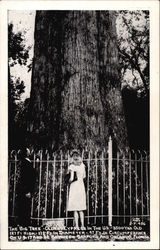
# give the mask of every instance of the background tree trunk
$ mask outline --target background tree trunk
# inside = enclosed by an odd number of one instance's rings
[[[32,142],[45,147],[50,147],[53,149],[79,147],[83,148],[87,146],[91,148],[106,146],[110,130],[114,135],[119,147],[124,148],[127,144],[127,135],[121,95],[119,77],[118,52],[116,42],[116,35],[115,16],[113,11],[39,11],[36,13],[35,32],[35,42],[30,105],[30,119],[28,123],[28,129],[31,134]]]

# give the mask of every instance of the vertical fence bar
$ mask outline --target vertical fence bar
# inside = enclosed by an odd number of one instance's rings
[[[136,207],[136,216],[137,214],[137,153],[135,153],[135,193]]]
[[[141,161],[141,208],[142,218],[142,222],[143,220],[143,161],[142,152],[141,154],[141,159],[140,157]]]
[[[11,166],[12,164],[9,160],[8,173],[8,193],[9,195],[10,185],[10,180]]]
[[[82,162],[84,158],[84,148],[82,151],[81,157],[82,155]]]
[[[32,197],[31,208],[31,219],[33,216],[33,205],[34,197]],[[33,165],[34,170],[35,168],[35,157],[36,159],[35,154],[34,152]]]
[[[117,150],[117,217],[118,215],[117,219],[118,225],[119,223],[119,153]]]
[[[68,199],[69,193],[68,195],[69,189],[67,184],[67,188],[66,199],[66,226],[68,226]],[[70,165],[69,158],[70,160],[69,152],[68,150],[67,158],[68,156],[67,160],[68,164],[67,165],[67,171],[68,173],[69,163]]]
[[[53,192],[52,199],[52,219],[54,216],[54,197],[55,183],[55,163],[56,157],[57,156],[53,155],[54,156],[53,165],[53,176],[52,187],[53,185],[52,190],[52,194]]]
[[[102,176],[102,183],[101,184],[102,192],[101,196],[102,194],[101,199],[101,214],[102,216],[101,217],[101,221],[103,225],[103,202],[104,204],[103,198],[104,192],[103,188],[104,182],[104,154],[102,150],[102,174],[101,172]]]
[[[14,216],[15,208],[15,202],[16,188],[16,180],[17,166],[17,152],[15,155],[15,161],[14,176],[14,180],[13,195],[13,203],[12,212],[12,216]]]
[[[108,171],[108,214],[109,212],[108,218],[108,222],[109,226],[112,226],[112,140],[110,135],[109,139],[108,148],[108,162],[109,160],[108,164],[109,162]]]
[[[11,172],[11,168],[12,164],[9,160],[8,171],[8,202],[9,206],[8,209],[8,213],[10,210],[10,186]]]
[[[89,150],[88,159],[88,164],[87,179],[87,214],[88,218],[87,219],[89,224],[89,212],[90,208],[89,199],[89,179],[90,165],[90,152]]]
[[[61,154],[61,158],[60,171],[60,189],[59,202],[59,219],[61,216],[61,203],[62,197],[61,199],[62,193],[62,172],[63,158],[62,151],[59,153]]]
[[[41,196],[41,179],[42,165],[42,151],[40,151],[40,164],[39,179],[39,187],[38,202],[38,226],[39,224],[40,214],[40,210]]]
[[[98,182],[97,177],[97,151],[96,149],[95,156],[95,160],[96,174],[96,178],[95,182],[96,186],[95,191],[95,211],[94,222],[96,225],[97,215],[97,180]]]
[[[131,219],[132,211],[132,187],[131,172],[131,165],[132,167],[131,163],[132,165],[131,152],[129,152],[129,190],[130,204],[130,217]]]
[[[124,224],[125,222],[125,154],[123,157],[123,203],[124,217]]]
[[[48,171],[49,159],[49,155],[47,152],[47,162],[46,175],[46,186],[45,199],[45,219],[47,216],[47,203],[48,189]]]
[[[148,177],[148,163],[147,154],[145,158],[146,162],[146,169],[145,167],[146,171],[146,189],[147,203],[147,215],[149,215],[149,189],[148,180],[149,182]]]

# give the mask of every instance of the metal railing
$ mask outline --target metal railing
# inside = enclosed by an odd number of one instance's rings
[[[150,189],[149,184],[150,183],[149,176],[149,156],[146,151],[141,152],[141,151],[112,152],[112,141],[110,138],[108,145],[108,149],[92,151],[86,150],[82,151],[83,162],[86,167],[86,175],[85,184],[86,190],[87,210],[85,213],[86,224],[103,225],[114,225],[129,224],[133,217],[142,219],[140,221],[149,220],[150,208],[150,202],[149,193]],[[31,215],[32,220],[35,220],[39,224],[42,220],[56,218],[64,218],[67,222],[73,215],[67,212],[68,189],[69,189],[65,182],[65,176],[70,162],[69,153],[64,153],[62,152],[50,154],[47,152],[42,151],[36,152],[32,151],[31,160],[37,173],[37,178],[35,188],[34,197],[32,198]],[[13,218],[17,217],[17,184],[19,180],[20,163],[18,157],[18,152],[12,151],[9,157],[8,186],[9,188],[9,216]],[[40,157],[37,159],[37,154]]]

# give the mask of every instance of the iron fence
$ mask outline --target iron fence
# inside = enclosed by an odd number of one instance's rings
[[[87,205],[87,209],[85,213],[85,220],[87,225],[120,225],[129,224],[133,218],[140,218],[141,221],[149,221],[150,209],[149,186],[150,182],[149,177],[149,156],[147,152],[143,151],[129,151],[123,152],[119,151],[115,152],[112,151],[112,142],[110,138],[107,150],[106,149],[93,151],[83,150],[82,154],[83,162],[86,168],[86,177],[85,182]],[[64,218],[67,224],[72,222],[72,213],[68,213],[67,210],[68,190],[69,188],[65,182],[65,178],[70,162],[69,152],[66,153],[62,152],[52,154],[47,151],[42,151],[36,152],[32,151],[31,160],[36,171],[37,176],[34,195],[32,199],[31,215],[32,221],[36,222],[36,224],[40,224],[44,220],[51,220],[54,218]],[[9,188],[9,217],[13,219],[17,217],[17,185],[19,180],[20,164],[18,157],[18,152],[12,151],[9,156],[8,186]]]

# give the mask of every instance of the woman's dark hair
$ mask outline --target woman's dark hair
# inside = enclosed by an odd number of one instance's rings
[[[23,159],[28,156],[29,149],[26,147],[27,148],[22,148],[20,151],[20,158]]]
[[[73,156],[74,155],[80,156],[80,152],[77,150],[72,150],[71,154],[70,155],[72,158]]]

